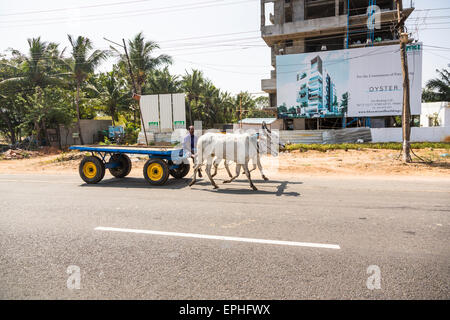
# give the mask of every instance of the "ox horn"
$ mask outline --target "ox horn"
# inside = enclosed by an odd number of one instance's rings
[[[268,133],[272,133],[271,132],[270,128],[269,130],[266,123],[265,122],[264,120],[262,123],[262,128],[268,131]]]

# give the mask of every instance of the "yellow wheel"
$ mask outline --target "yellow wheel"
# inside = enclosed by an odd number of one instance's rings
[[[93,184],[97,183],[103,179],[105,172],[105,167],[102,161],[98,157],[92,156],[88,156],[83,159],[80,164],[79,168],[79,172],[80,176],[85,182],[89,184]]]
[[[96,165],[92,162],[85,162],[83,166],[83,174],[89,179],[94,179],[97,173],[97,169]]]
[[[169,170],[167,165],[165,161],[161,159],[151,159],[146,162],[143,170],[144,176],[149,183],[153,185],[160,185],[164,184],[167,180],[169,175]]]

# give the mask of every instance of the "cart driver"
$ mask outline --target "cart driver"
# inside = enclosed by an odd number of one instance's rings
[[[193,161],[194,165],[195,163],[195,156],[197,152],[197,146],[198,136],[194,134],[195,128],[194,130],[194,126],[191,125],[189,128],[189,133],[184,139],[183,144],[183,148],[186,155],[191,157]],[[199,169],[199,177],[202,177],[201,172]]]

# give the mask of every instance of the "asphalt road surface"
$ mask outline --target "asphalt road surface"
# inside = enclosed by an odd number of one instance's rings
[[[0,299],[331,299],[416,299],[421,298],[450,299],[450,181],[440,178],[410,178],[384,179],[380,178],[284,177],[266,182],[254,180],[260,190],[254,193],[243,179],[224,186],[218,178],[220,189],[214,190],[203,180],[191,188],[187,187],[188,179],[176,180],[170,178],[166,186],[152,187],[141,178],[114,179],[107,173],[104,180],[96,185],[85,185],[77,175],[0,175]]]

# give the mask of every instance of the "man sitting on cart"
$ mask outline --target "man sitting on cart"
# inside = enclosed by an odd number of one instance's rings
[[[195,164],[195,156],[197,152],[197,146],[198,136],[194,134],[195,128],[194,130],[194,126],[191,125],[189,128],[189,134],[185,136],[183,143],[183,149],[184,151],[187,156],[192,158],[193,162],[194,166]],[[201,172],[199,169],[199,177],[202,177]]]

